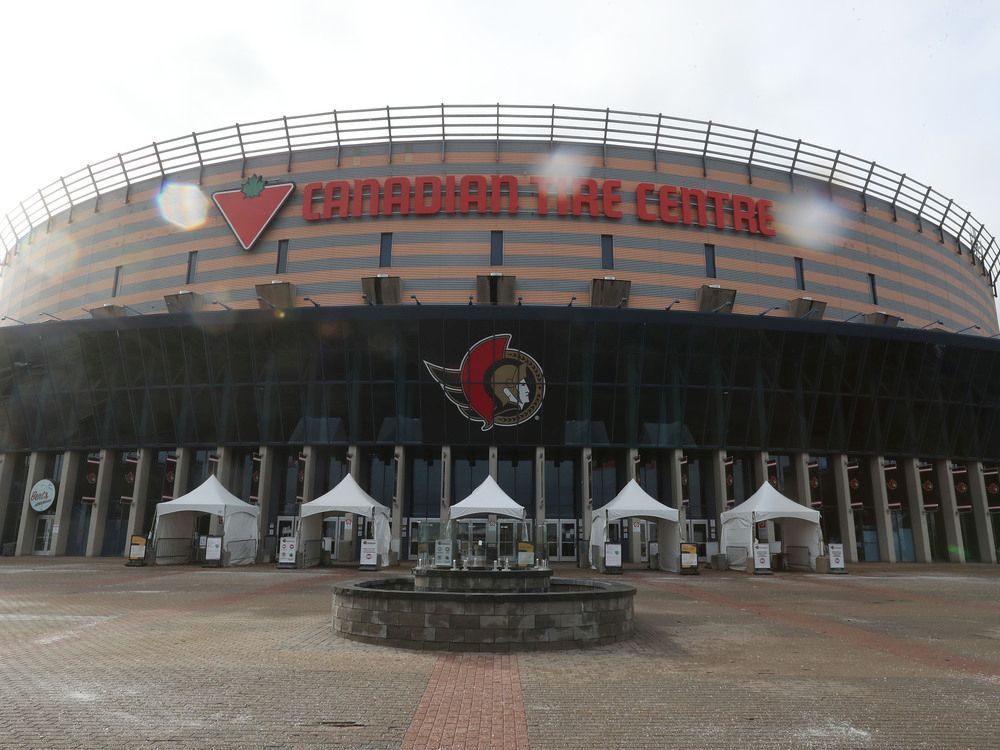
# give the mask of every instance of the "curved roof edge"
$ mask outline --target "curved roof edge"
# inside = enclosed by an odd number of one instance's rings
[[[345,146],[385,144],[388,163],[392,163],[394,145],[402,143],[440,141],[442,161],[446,161],[448,142],[471,141],[495,142],[499,159],[501,143],[523,141],[596,144],[603,147],[618,146],[648,149],[654,166],[661,152],[700,157],[706,173],[710,159],[746,165],[749,182],[755,166],[855,190],[866,202],[869,197],[913,214],[918,222],[936,226],[942,243],[948,234],[959,251],[968,252],[986,268],[992,282],[1000,251],[995,235],[955,201],[903,173],[842,152],[795,139],[746,128],[667,115],[552,105],[430,105],[344,110],[236,124],[152,144],[118,154],[61,177],[24,199],[0,221],[1,266],[5,265],[21,239],[37,227],[47,225],[54,216],[84,202],[123,188],[128,192],[133,184],[219,163],[287,152],[290,171],[294,152],[336,147],[338,156]]]

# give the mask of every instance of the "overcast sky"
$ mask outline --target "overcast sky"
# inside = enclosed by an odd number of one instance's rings
[[[31,191],[87,164],[148,143],[238,122],[356,107],[438,103],[551,103],[671,114],[760,129],[873,159],[929,184],[975,213],[993,233],[1000,233],[1000,116],[1000,2],[963,2],[777,2],[543,2],[374,2],[360,3],[272,1],[126,3],[94,2],[23,2],[5,6],[0,65],[5,114],[0,142],[0,212],[8,212]]]

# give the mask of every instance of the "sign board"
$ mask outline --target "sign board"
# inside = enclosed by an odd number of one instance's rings
[[[211,536],[206,538],[201,537],[206,540],[205,549],[205,561],[221,561],[222,553],[222,538],[218,536]]]
[[[843,551],[843,544],[829,544],[828,547],[829,562],[830,570],[845,570],[845,563]]]
[[[46,511],[54,504],[56,497],[56,490],[52,481],[47,479],[42,479],[34,484],[31,490],[29,498],[29,504],[32,510],[41,513]]]
[[[294,565],[296,560],[297,544],[297,539],[292,536],[284,536],[279,538],[278,559],[278,565]]]
[[[517,547],[517,564],[520,566],[531,566],[535,563],[534,556],[534,545],[529,542],[518,542]]]
[[[350,535],[353,529],[353,519],[352,515],[346,515],[344,519],[345,536]]]
[[[640,520],[636,519],[635,518],[632,522],[632,527],[633,531],[638,532],[640,529]]]
[[[326,536],[322,538],[322,548],[324,552],[332,553],[333,549],[333,537]]]
[[[360,547],[360,568],[377,568],[377,544],[375,540],[371,539],[362,539]]]
[[[754,566],[755,570],[770,570],[771,566],[771,558],[770,545],[767,543],[754,543]]]
[[[130,537],[130,542],[128,559],[131,561],[141,561],[145,559],[146,543],[146,537],[139,535],[134,535]]]
[[[452,556],[452,543],[448,540],[437,540],[435,546],[435,559],[434,563],[436,567],[451,567],[453,559]]]
[[[681,546],[681,570],[692,570],[696,571],[698,567],[698,553],[696,544],[683,543]]]
[[[622,565],[622,551],[621,544],[615,543],[605,543],[605,568],[620,568]]]
[[[205,535],[200,535],[199,540],[199,548],[204,549],[206,548],[207,540],[208,537]]]
[[[653,556],[658,555],[658,542],[650,542],[648,550],[649,555]]]

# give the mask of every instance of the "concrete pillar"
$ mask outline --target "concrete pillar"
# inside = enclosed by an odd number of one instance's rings
[[[258,528],[259,542],[257,558],[259,562],[271,562],[271,556],[272,552],[267,549],[267,539],[269,532],[269,524],[270,508],[272,500],[272,481],[274,457],[274,450],[267,446],[261,446],[258,452],[260,457],[258,478],[258,499],[257,504],[259,509],[258,522]],[[180,464],[180,452],[177,459]]]
[[[926,563],[932,562],[932,558],[926,514],[924,510],[924,505],[918,461],[916,458],[904,458],[899,460],[897,465],[902,473],[906,491],[912,531],[915,557],[917,562]]]
[[[766,451],[752,453],[751,463],[752,475],[754,490],[755,491],[768,481],[768,463],[769,457]]]
[[[545,447],[536,447],[535,454],[534,474],[535,478],[535,536],[534,541],[536,548],[535,552],[536,558],[543,557],[548,558],[546,528],[545,479]]]
[[[968,480],[980,554],[981,562],[998,563],[996,544],[988,508],[988,500],[982,464],[979,460],[967,463]]]
[[[100,556],[102,548],[108,510],[109,502],[119,502],[120,498],[110,498],[110,492],[113,475],[117,464],[118,452],[102,448],[100,452],[100,461],[97,474],[97,480],[95,488],[94,503],[90,516],[88,535],[85,554],[89,557]]]
[[[657,532],[659,551],[659,565],[661,570],[679,572],[679,557],[681,540],[686,538],[686,526],[682,498],[681,468],[682,450],[670,450],[668,454],[669,467],[668,472],[669,479],[668,496],[664,499],[668,505],[678,509],[679,516],[677,525],[665,520],[658,521]]]
[[[641,562],[641,535],[635,531],[633,521],[635,519],[624,519],[629,525],[629,548],[630,560],[634,563]],[[637,473],[637,465],[639,457],[638,449],[631,448],[626,451],[626,476],[629,481],[636,479]]]
[[[583,531],[583,535],[586,540],[590,541],[592,515],[593,509],[592,486],[592,450],[584,447],[581,451],[581,500]]]
[[[808,453],[793,453],[791,456],[791,461],[794,468],[794,489],[795,495],[794,499],[800,504],[807,507],[811,507],[811,496],[809,484],[809,457]]]
[[[949,562],[965,563],[964,542],[958,516],[957,503],[950,461],[946,459],[934,460],[934,470],[935,480],[939,488],[939,494],[947,545]]]
[[[216,458],[215,465],[215,476],[226,489],[232,491],[234,484],[234,456],[235,452],[233,448],[221,446],[216,449],[215,454]]]
[[[15,556],[32,555],[36,520],[39,515],[30,506],[30,495],[33,486],[44,477],[47,454],[33,451],[30,456],[18,533],[15,548]],[[57,494],[61,488],[57,486]],[[59,478],[53,477],[57,482]],[[53,512],[51,508],[48,512]]]
[[[880,562],[896,563],[896,552],[888,501],[884,469],[884,459],[880,456],[866,458],[866,466],[871,487],[873,502]]]
[[[488,450],[488,467],[489,475],[496,481],[498,478],[498,450],[497,446],[490,446]]]
[[[74,497],[75,486],[80,464],[85,458],[86,454],[76,451],[68,451],[64,454],[57,495],[57,503],[53,525],[52,548],[52,554],[59,556],[64,555],[68,542]]]
[[[0,533],[2,533],[6,518],[13,504],[11,500],[10,494],[17,454],[0,454]]]
[[[303,479],[302,502],[306,503],[315,499],[315,494],[314,490],[316,482],[316,475],[319,470],[318,463],[318,452],[313,446],[304,446],[300,452],[305,458],[303,470]]]
[[[193,457],[193,449],[185,447],[178,447],[175,453],[173,493],[173,498],[178,498],[187,492],[187,488],[191,465]]]
[[[843,544],[845,560],[854,563],[858,561],[855,526],[853,512],[851,506],[849,480],[847,465],[847,456],[843,454],[835,454],[830,456],[829,465],[834,478],[837,506],[841,532],[841,543]]]
[[[392,499],[391,520],[390,564],[395,565],[405,556],[401,544],[403,525],[403,507],[405,499],[405,487],[406,471],[405,450],[404,446],[396,446],[394,450],[394,490]]]
[[[351,561],[356,559],[356,552],[358,544],[358,524],[364,521],[353,514],[349,514],[352,524],[351,534],[342,540],[338,546],[338,561]],[[363,463],[362,450],[357,446],[350,446],[347,455],[350,474],[359,484],[365,484],[361,481],[362,473],[368,469]]]
[[[156,450],[152,449],[141,449],[138,453],[138,460],[134,467],[135,477],[133,488],[133,500],[130,507],[127,529],[125,555],[127,553],[131,536],[142,534],[148,502],[150,475]]]
[[[706,546],[706,553],[710,562],[713,548],[718,552],[721,528],[721,515],[726,509],[727,492],[725,463],[726,451],[713,451],[710,455],[710,475],[711,488],[714,498],[715,511],[714,516],[707,516],[710,523],[709,541]],[[715,525],[712,530],[713,521]]]
[[[441,453],[441,478],[440,509],[440,522],[443,527],[450,519],[452,462],[451,461],[451,451],[450,446],[442,446]]]

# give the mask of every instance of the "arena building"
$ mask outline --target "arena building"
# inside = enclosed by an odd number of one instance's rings
[[[788,496],[822,511],[825,541],[844,543],[848,560],[996,562],[1000,525],[1000,346],[994,300],[998,246],[986,229],[956,202],[897,171],[826,148],[753,130],[657,115],[564,107],[435,105],[288,117],[198,133],[123,153],[59,179],[16,207],[0,232],[6,255],[0,279],[0,527],[6,555],[122,555],[130,535],[148,532],[157,502],[181,495],[214,473],[233,493],[260,506],[261,561],[295,522],[298,507],[349,474],[392,511],[393,548],[403,560],[413,555],[421,524],[440,519],[489,473],[525,508],[553,561],[577,561],[588,540],[591,511],[607,502],[633,477],[661,502],[682,510],[682,531],[705,558],[718,551],[718,516],[768,481]],[[637,518],[614,529],[632,562],[658,564],[677,552],[654,547],[657,527]],[[362,526],[349,517],[328,522],[334,559],[354,559]],[[484,520],[467,522],[466,535],[510,544],[510,529]]]

